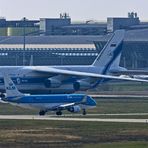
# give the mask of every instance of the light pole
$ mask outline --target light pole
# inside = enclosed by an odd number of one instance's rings
[[[26,41],[26,29],[25,31],[26,27],[25,29],[26,25],[26,18],[24,16],[23,21],[23,66],[25,66],[25,55]]]

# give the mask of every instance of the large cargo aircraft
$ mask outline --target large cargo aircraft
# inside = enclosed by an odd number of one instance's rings
[[[81,111],[82,110],[84,116],[86,113],[86,109],[88,109],[96,107],[96,103],[94,99],[91,98],[91,97],[84,94],[63,94],[57,95],[59,94],[53,95],[54,94],[42,95],[34,95],[24,94],[18,91],[18,90],[13,82],[7,74],[5,74],[4,77],[4,81],[6,93],[6,97],[2,98],[1,100],[5,102],[7,102],[13,105],[15,105],[26,108],[31,108],[29,109],[35,108],[40,110],[39,115],[45,115],[46,112],[51,111],[55,111],[57,115],[62,115],[62,111],[65,110],[66,110],[73,113],[77,113]]]
[[[116,62],[120,63],[119,62],[119,58],[121,54],[123,41],[125,32],[124,30],[118,30],[113,33],[113,34],[111,38],[102,50],[92,65],[84,66],[29,66],[1,66],[0,69],[0,92],[4,92],[5,91],[4,86],[3,76],[2,74],[3,72],[9,75],[20,91],[26,93],[47,93],[57,93],[55,94],[62,93],[72,93],[78,91],[83,91],[94,88],[101,84],[105,81],[112,80],[123,80],[130,81],[147,82],[147,80],[143,80],[132,78],[127,78],[115,76],[111,76],[110,72],[120,67],[117,66]]]

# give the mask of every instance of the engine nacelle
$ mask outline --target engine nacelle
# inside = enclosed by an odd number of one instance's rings
[[[69,112],[76,113],[80,112],[81,110],[80,106],[76,105],[78,106],[73,106],[69,108],[68,109]]]
[[[92,86],[91,85],[90,83],[83,80],[78,80],[80,81],[77,81],[73,83],[73,87],[75,91],[80,91],[78,90],[83,91],[88,89]]]
[[[61,81],[58,80],[54,78],[48,78],[47,80],[46,78],[44,85],[45,83],[45,87],[50,88],[57,88],[61,86]]]

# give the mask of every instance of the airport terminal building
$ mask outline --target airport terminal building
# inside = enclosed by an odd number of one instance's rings
[[[126,33],[123,45],[123,50],[120,65],[125,67],[129,69],[136,69],[147,68],[148,62],[148,23],[140,22],[139,18],[138,18],[136,13],[130,13],[127,18],[108,18],[106,23],[102,23],[98,24],[90,22],[83,24],[71,24],[71,19],[66,15],[60,15],[60,19],[42,19],[38,20],[8,21],[4,20],[6,19],[1,19],[0,24],[0,66],[11,65],[62,65],[88,65],[92,63],[95,59],[105,44],[110,38],[112,33],[113,32],[118,29],[124,29],[128,30]],[[94,45],[94,41],[99,43],[97,50]],[[40,30],[40,34],[36,33]],[[28,35],[23,36],[24,33]],[[33,32],[33,34],[30,33]]]
[[[104,36],[31,36],[27,36],[26,39],[25,49],[24,50],[23,37],[0,37],[0,65],[56,65],[76,65],[74,64],[83,65],[87,65],[92,63],[95,59],[105,44],[109,39],[112,34]],[[138,30],[131,30],[126,33],[123,45],[123,51],[121,61],[121,66],[131,69],[146,68],[148,64],[148,57],[147,59],[148,51],[148,29]],[[94,47],[93,41],[99,42],[98,50]]]

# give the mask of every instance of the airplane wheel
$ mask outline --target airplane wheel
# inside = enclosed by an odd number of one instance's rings
[[[4,98],[6,97],[4,93],[0,93],[0,98],[6,99]]]
[[[83,109],[83,113],[81,114],[86,115],[86,111],[87,110]]]
[[[62,113],[63,112],[60,111],[56,112],[56,115],[62,115]]]
[[[41,116],[44,116],[46,112],[42,110],[39,112],[40,117]]]

